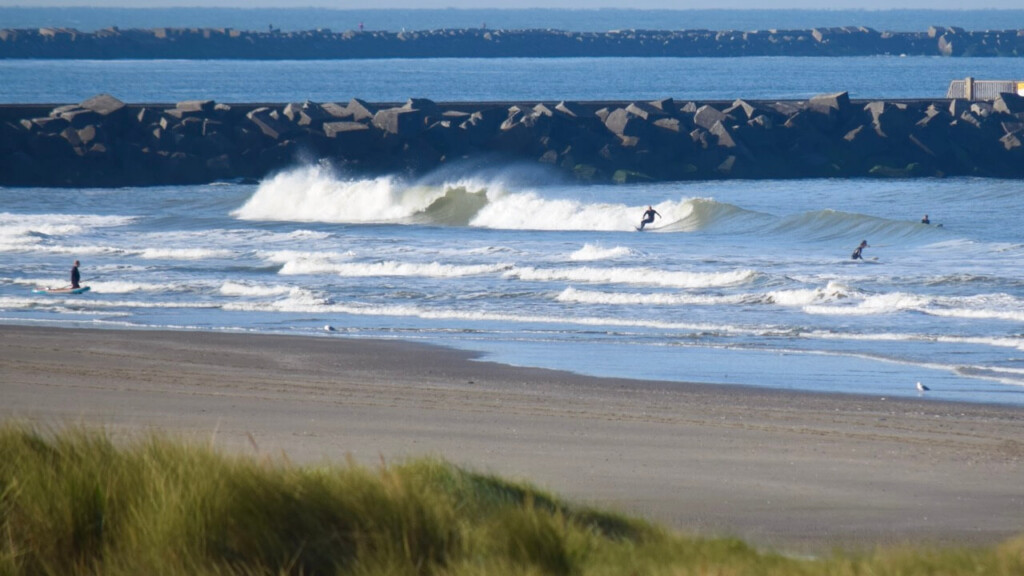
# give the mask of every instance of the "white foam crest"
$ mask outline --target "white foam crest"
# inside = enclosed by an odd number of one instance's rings
[[[17,214],[5,212],[0,212],[0,237],[29,235],[42,236],[72,236],[82,234],[88,230],[99,228],[120,226],[132,222],[135,218],[123,216],[109,216],[86,214],[69,215],[65,214]]]
[[[798,307],[817,301],[826,301],[846,297],[845,288],[830,283],[828,287],[823,288],[768,292],[764,294],[749,293],[726,295],[672,293],[613,293],[579,290],[569,286],[556,297],[557,301],[598,304],[637,305],[707,305],[772,304],[781,306]]]
[[[599,245],[586,243],[582,248],[570,254],[570,259],[574,261],[590,261],[614,259],[632,255],[632,251],[628,247],[618,246],[610,248],[605,248]]]
[[[255,285],[229,281],[223,283],[219,289],[220,293],[226,296],[253,297],[264,297],[279,296],[292,293],[301,289],[292,286],[282,285]]]
[[[910,310],[924,311],[933,302],[932,298],[914,294],[895,292],[891,293],[869,296],[854,305],[849,306],[835,305],[810,305],[805,307],[804,311],[811,314],[860,316],[873,315],[879,315]]]
[[[556,297],[556,301],[590,304],[633,305],[706,305],[737,304],[746,301],[747,297],[743,295],[731,296],[721,296],[697,294],[698,295],[670,293],[611,293],[581,290],[569,286]]]
[[[0,309],[5,310],[25,309],[34,307],[39,303],[40,299],[39,297],[18,297],[7,296],[3,297],[0,297]]]
[[[31,215],[19,215],[7,213],[0,213],[0,252],[11,252],[30,251],[52,253],[97,254],[104,253],[115,250],[111,248],[88,246],[66,246],[53,244],[63,238],[78,238],[93,228],[109,226],[118,226],[130,221],[130,218],[87,215],[77,215],[71,216],[55,214]]]
[[[314,259],[302,259],[286,262],[281,268],[278,273],[281,275],[310,275],[333,274],[338,271],[340,264],[327,259]]]
[[[461,277],[496,273],[508,270],[512,265],[507,264],[455,265],[436,262],[424,263],[413,263],[393,261],[367,263],[347,263],[338,265],[335,271],[340,275],[346,277],[401,276],[408,277]]]
[[[307,275],[330,274],[336,273],[341,261],[351,259],[353,252],[315,252],[284,250],[260,253],[260,257],[271,263],[282,264],[279,274],[284,275]]]
[[[31,251],[55,254],[72,254],[78,256],[111,255],[125,254],[127,251],[121,248],[106,246],[91,245],[87,246],[75,245],[50,245],[46,246],[36,245],[31,247]]]
[[[831,281],[824,287],[807,289],[800,289],[776,291],[766,293],[766,301],[780,306],[797,307],[839,300],[850,297],[850,292],[847,287],[837,282]]]
[[[269,262],[283,264],[278,274],[285,276],[294,276],[332,274],[337,274],[340,263],[352,257],[353,252],[310,252],[298,250],[277,250],[270,252],[260,252],[260,257]]]
[[[313,240],[321,240],[330,238],[331,234],[325,232],[303,229],[290,232],[287,237],[296,239]]]
[[[422,211],[445,193],[443,187],[410,187],[389,176],[367,179],[340,180],[329,170],[321,166],[307,166],[278,174],[272,178],[261,183],[252,197],[232,215],[244,220],[263,220],[342,223],[383,222],[402,220]]]
[[[139,252],[140,257],[146,259],[189,260],[202,260],[216,258],[234,258],[235,252],[228,250],[209,249],[197,248],[147,248]]]
[[[323,313],[330,310],[331,300],[327,297],[320,293],[302,288],[295,287],[289,289],[286,297],[274,300],[239,300],[228,302],[223,305],[223,310],[253,312],[292,312]]]
[[[349,259],[355,255],[354,251],[338,252],[320,252],[287,250],[280,250],[276,251],[267,251],[258,253],[259,257],[271,263],[278,264],[283,264],[297,260],[314,260],[325,259],[335,261],[341,261]]]
[[[941,309],[933,308],[924,311],[929,315],[954,318],[1004,320],[1024,323],[1024,309],[1009,310],[977,309],[956,308],[948,309]]]
[[[724,272],[675,272],[643,267],[626,267],[604,268],[587,267],[542,269],[531,267],[509,269],[506,275],[528,281],[563,281],[602,284],[625,284],[648,285],[681,288],[702,288],[733,286],[750,282],[758,275],[752,270],[739,270]]]
[[[534,192],[502,193],[488,193],[489,201],[469,223],[473,226],[501,229],[547,230],[593,230],[616,231],[633,230],[639,223],[644,207],[605,203],[588,204],[574,199],[545,198]],[[654,207],[663,217],[658,221],[659,226],[684,219],[694,210],[690,200],[676,202],[666,201]]]
[[[121,294],[143,292],[165,292],[176,288],[166,284],[146,283],[142,283],[123,281],[96,281],[85,278],[81,284],[89,286],[92,292],[96,293],[111,294]]]

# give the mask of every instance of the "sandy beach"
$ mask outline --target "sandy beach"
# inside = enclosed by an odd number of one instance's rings
[[[437,456],[472,469],[528,481],[571,500],[641,516],[689,534],[737,536],[757,545],[793,552],[816,552],[900,543],[992,544],[1024,532],[1024,414],[1019,408],[871,397],[776,392],[753,388],[591,378],[553,371],[511,367],[476,360],[468,353],[406,342],[217,333],[89,330],[0,326],[0,418],[52,429],[75,423],[103,427],[118,438],[153,430],[213,443],[228,451],[285,458],[301,464],[344,463],[347,457],[369,466],[420,456]]]

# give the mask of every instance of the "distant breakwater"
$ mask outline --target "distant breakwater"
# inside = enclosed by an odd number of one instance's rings
[[[123,29],[113,27],[87,33],[70,28],[0,29],[0,58],[97,59],[337,59],[480,57],[694,57],[919,55],[1024,57],[1024,30],[970,31],[962,28],[934,26],[923,32],[884,32],[865,27],[850,26],[796,30],[722,31],[700,30],[619,30],[603,32],[574,32],[544,29],[530,30],[448,29],[401,32],[348,30],[340,33],[325,29],[291,32],[277,30],[245,31],[226,28],[179,28]]]
[[[742,178],[917,177],[968,176],[1024,178],[1024,97],[1005,92],[991,102],[942,99],[921,101],[854,101],[844,92],[817,96],[804,101],[681,102],[672,100],[619,102],[440,103],[418,98],[403,103],[369,103],[355,98],[347,103],[230,104],[196,100],[171,104],[127,104],[110,95],[100,95],[74,105],[0,105],[0,185],[90,187],[196,184],[224,180],[256,180],[302,162],[325,162],[353,175],[398,174],[413,177],[464,161],[541,163],[583,182],[621,182]]]

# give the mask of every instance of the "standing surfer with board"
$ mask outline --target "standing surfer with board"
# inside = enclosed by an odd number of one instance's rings
[[[90,286],[80,286],[81,278],[79,268],[80,264],[79,260],[75,260],[70,272],[70,279],[71,285],[68,287],[47,289],[43,288],[33,290],[33,293],[40,294],[81,294],[90,291]]]
[[[75,260],[72,268],[70,274],[71,285],[71,289],[76,289],[80,288],[80,277],[79,266],[80,264],[79,260]]]
[[[653,209],[653,207],[649,205],[647,209],[644,213],[641,220],[640,225],[637,229],[643,232],[644,226],[653,222],[656,215],[659,219],[661,217],[660,213]]]

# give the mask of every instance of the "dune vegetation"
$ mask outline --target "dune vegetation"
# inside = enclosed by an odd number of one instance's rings
[[[894,575],[937,574],[1024,575],[1024,536],[987,549],[891,549],[860,553],[835,552],[821,558],[796,558],[755,549],[738,540],[697,538],[678,534],[646,522],[569,503],[529,485],[469,471],[431,458],[369,468],[350,462],[343,465],[298,466],[283,460],[225,454],[208,446],[155,435],[129,443],[115,442],[105,432],[80,428],[48,432],[13,423],[0,427],[0,575],[132,574],[191,575],[209,574],[490,575],[518,574],[587,575]]]

